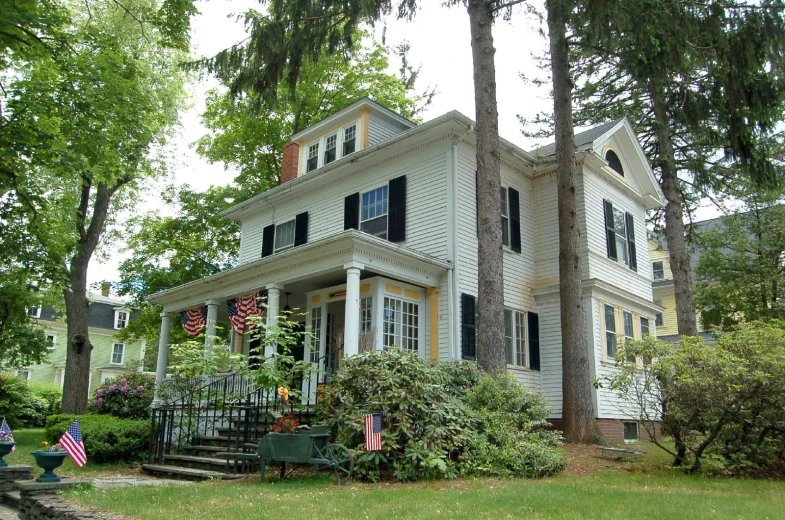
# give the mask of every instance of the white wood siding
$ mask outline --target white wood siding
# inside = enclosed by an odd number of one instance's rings
[[[584,169],[584,204],[587,209],[585,234],[589,246],[588,262],[584,264],[584,277],[600,279],[616,286],[623,290],[650,301],[652,296],[649,255],[647,241],[644,209],[619,189],[592,171]],[[616,209],[633,214],[638,271],[634,271],[622,262],[618,262],[607,258],[606,240],[603,203],[604,199],[610,201]]]
[[[397,122],[371,114],[368,116],[368,141],[367,146],[373,146],[391,138],[409,128]]]
[[[539,385],[539,389],[549,401],[552,409],[549,418],[561,418],[562,408],[562,373],[561,342],[561,331],[560,310],[558,296],[537,300],[537,307],[539,311],[541,371]]]
[[[336,182],[307,191],[299,190],[293,192],[292,197],[274,206],[263,201],[257,213],[244,219],[242,223],[240,259],[241,264],[260,258],[263,228],[272,223],[279,224],[295,218],[296,214],[309,211],[308,243],[343,232],[344,197],[353,193],[365,191],[384,185],[391,179],[403,175],[407,176],[407,240],[401,244],[442,259],[447,259],[447,222],[446,151],[448,147],[446,143],[442,145],[435,145],[392,161],[387,161],[375,165],[368,159],[369,166],[362,171],[342,179],[341,169],[332,172],[336,177]]]

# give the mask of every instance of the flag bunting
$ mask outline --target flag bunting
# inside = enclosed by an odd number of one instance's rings
[[[182,325],[187,334],[194,337],[199,335],[206,324],[207,316],[207,306],[202,306],[204,307],[191,309],[181,312],[181,319]]]
[[[243,334],[244,327],[246,318],[255,317],[260,317],[264,315],[267,293],[266,289],[255,293],[249,296],[234,298],[227,300],[227,307],[229,319],[234,332],[239,335]],[[249,323],[249,330],[253,329],[253,323]]]

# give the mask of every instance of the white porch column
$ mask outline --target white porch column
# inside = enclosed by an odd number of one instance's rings
[[[344,267],[347,271],[346,298],[345,302],[344,345],[344,358],[358,354],[359,350],[360,306],[360,273],[364,266],[355,262],[344,264]]]
[[[161,326],[156,371],[156,393],[153,406],[157,405],[160,401],[158,393],[161,383],[166,378],[166,371],[168,360],[169,343],[170,339],[172,320],[172,316],[167,313],[161,313]]]
[[[280,295],[284,287],[278,284],[272,284],[265,286],[268,292],[267,301],[267,319],[266,323],[268,327],[276,327],[279,314],[280,304]],[[264,354],[265,358],[270,358],[274,356],[276,352],[276,340],[274,337],[265,340],[265,345]]]
[[[208,347],[213,346],[216,342],[218,309],[219,301],[212,299],[206,301],[205,304],[208,308],[205,335],[205,352],[209,353]]]

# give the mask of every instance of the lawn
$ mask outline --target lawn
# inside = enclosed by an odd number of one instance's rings
[[[4,457],[5,461],[10,464],[26,464],[34,467],[34,475],[37,476],[44,471],[35,466],[34,458],[30,453],[35,450],[39,450],[43,448],[42,444],[45,440],[44,429],[19,429],[13,431],[14,440],[17,444],[15,452]],[[85,477],[101,475],[126,474],[132,466],[125,464],[99,464],[90,462],[88,452],[88,463],[82,468],[78,468],[67,456],[62,467],[54,471],[61,476],[81,476]]]
[[[170,520],[173,516],[198,520],[228,519],[305,518],[332,519],[403,518],[421,519],[440,518],[460,519],[539,518],[601,519],[613,516],[627,519],[678,518],[702,519],[707,518],[782,518],[785,510],[785,483],[686,476],[663,468],[660,455],[647,448],[651,454],[645,464],[634,464],[598,459],[591,449],[569,447],[568,456],[581,471],[542,480],[505,480],[485,479],[409,484],[371,484],[355,483],[341,487],[334,486],[324,479],[301,477],[281,483],[276,480],[261,486],[256,478],[241,481],[211,482],[186,487],[136,488],[73,491],[68,495],[81,505],[114,512],[144,520]]]

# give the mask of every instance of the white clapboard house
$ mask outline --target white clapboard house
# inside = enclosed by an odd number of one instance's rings
[[[223,216],[242,224],[239,267],[156,294],[151,300],[163,306],[161,344],[166,346],[173,317],[178,327],[182,311],[203,309],[208,329],[229,323],[227,300],[260,292],[267,295],[267,319],[272,319],[284,305],[304,313],[299,319],[313,334],[312,347],[301,354],[329,372],[337,356],[350,356],[368,348],[383,349],[395,345],[434,360],[474,359],[476,345],[477,243],[475,180],[475,134],[473,121],[454,110],[419,126],[368,99],[362,99],[294,135],[283,150],[282,185],[224,211]],[[617,344],[625,338],[654,332],[654,315],[662,309],[653,304],[644,212],[662,206],[663,196],[630,124],[624,118],[576,135],[581,228],[581,254],[589,356],[593,377],[611,371]],[[501,215],[504,247],[505,329],[508,368],[526,387],[542,392],[553,404],[552,418],[558,423],[562,405],[556,169],[553,145],[529,153],[502,139],[501,144]],[[637,425],[625,414],[609,391],[595,389],[593,398],[599,425],[609,441],[637,436]],[[250,347],[247,336],[232,335],[232,347],[247,354]],[[158,378],[165,376],[167,348],[160,348]]]

